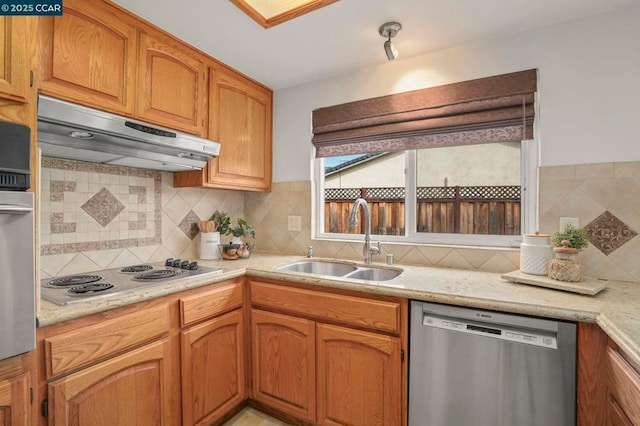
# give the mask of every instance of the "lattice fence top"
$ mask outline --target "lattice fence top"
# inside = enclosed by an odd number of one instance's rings
[[[519,200],[521,197],[521,186],[469,186],[467,187],[460,187],[460,197],[466,199],[485,199],[508,200]]]
[[[456,194],[455,187],[417,187],[417,199],[454,199]]]
[[[453,200],[457,198],[464,200],[520,200],[521,196],[521,186],[460,186],[456,187],[417,187],[417,199],[446,200]],[[385,188],[325,188],[325,200],[329,201],[336,200],[354,200],[361,197],[368,200],[391,201],[404,200],[405,196],[405,187],[389,187]]]
[[[366,191],[365,197],[369,199],[391,200],[395,200],[399,199],[404,200],[405,196],[405,187],[395,187],[393,188],[367,188]]]
[[[325,188],[325,200],[354,200],[360,198],[361,192],[360,188]]]

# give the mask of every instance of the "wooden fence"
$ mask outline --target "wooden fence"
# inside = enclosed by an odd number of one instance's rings
[[[521,222],[520,201],[520,186],[456,186],[454,187],[419,187],[417,191],[417,231],[432,233],[487,234],[498,235],[519,235]],[[371,233],[381,235],[405,235],[405,188],[326,188],[325,193],[325,232],[338,233],[364,233],[364,222],[361,208],[358,213],[358,228],[349,230],[348,218],[355,199],[364,198],[368,202],[371,212]]]

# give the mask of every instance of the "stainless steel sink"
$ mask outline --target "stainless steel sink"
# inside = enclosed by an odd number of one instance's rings
[[[399,269],[387,269],[366,267],[362,267],[357,269],[353,272],[345,276],[345,278],[366,280],[371,281],[387,281],[392,279],[398,276],[403,272]]]
[[[281,266],[281,267],[276,268],[283,271],[308,273],[317,275],[332,276],[343,276],[358,269],[355,265],[347,263],[330,261],[308,260],[301,261]]]
[[[321,276],[336,277],[352,280],[383,281],[388,281],[398,276],[402,273],[402,269],[367,266],[360,266],[356,264],[342,261],[320,260],[315,260],[309,259],[288,264],[277,267],[278,270],[289,272],[299,272]]]

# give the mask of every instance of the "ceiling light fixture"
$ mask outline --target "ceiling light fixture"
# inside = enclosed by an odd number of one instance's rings
[[[402,28],[401,24],[397,22],[387,22],[380,26],[379,30],[379,34],[387,39],[384,44],[385,53],[386,53],[388,60],[394,60],[398,55],[398,51],[396,47],[391,43],[391,38],[395,37]]]

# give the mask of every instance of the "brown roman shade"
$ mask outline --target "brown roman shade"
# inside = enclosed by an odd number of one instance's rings
[[[393,151],[495,142],[518,141],[533,138],[534,107],[537,73],[535,69],[385,96],[317,109],[313,111],[313,140],[317,157]]]

